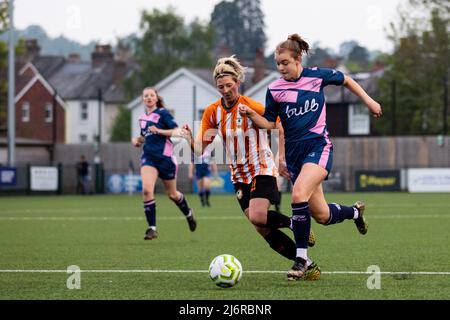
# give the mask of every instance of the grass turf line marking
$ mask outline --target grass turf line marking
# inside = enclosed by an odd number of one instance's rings
[[[174,270],[153,269],[144,270],[146,269],[114,270],[100,270],[102,269],[94,270],[84,270],[82,269],[78,272],[85,273],[207,273],[207,270]],[[376,272],[374,273],[385,275],[450,275],[450,272],[431,272],[423,271],[411,272],[407,271],[395,272],[391,272]],[[68,273],[67,270],[45,270],[41,269],[31,270],[15,270],[0,270],[0,273]],[[370,275],[374,274],[373,272],[361,271],[322,271],[322,274],[331,274],[354,275],[361,275],[365,274]],[[278,271],[251,270],[247,271],[243,271],[244,273],[263,274],[269,274],[273,273],[278,274],[283,274],[287,271]]]
[[[1,221],[67,221],[140,221],[145,220],[145,217],[0,217]],[[373,215],[366,217],[369,219],[388,219],[427,219],[450,218],[450,215],[431,215],[393,215],[381,216]],[[245,220],[245,216],[235,216],[237,217],[226,216],[204,217],[200,216],[195,218],[198,220]],[[185,217],[158,217],[158,220],[185,220]]]

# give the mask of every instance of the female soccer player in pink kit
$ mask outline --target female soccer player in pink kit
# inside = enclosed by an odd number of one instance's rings
[[[279,116],[284,130],[285,142],[285,158],[290,177],[294,185],[292,193],[292,217],[294,234],[297,250],[296,261],[287,274],[288,280],[296,280],[302,278],[307,268],[307,243],[311,222],[311,215],[320,224],[329,225],[339,223],[346,219],[353,219],[359,232],[365,235],[368,226],[363,215],[365,207],[364,202],[358,201],[352,206],[345,206],[337,204],[328,204],[325,199],[322,187],[322,181],[326,180],[332,166],[333,145],[330,141],[326,125],[326,107],[323,89],[328,85],[343,85],[360,98],[376,118],[382,115],[381,106],[375,101],[351,78],[336,70],[319,68],[302,68],[302,53],[308,53],[309,45],[298,34],[294,34],[278,45],[275,52],[275,59],[281,78],[269,85],[266,96],[266,109],[262,117],[248,107],[241,107],[240,112],[250,117],[259,128],[274,129]]]

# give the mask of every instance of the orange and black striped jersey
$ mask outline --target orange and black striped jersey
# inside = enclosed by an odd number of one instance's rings
[[[197,139],[201,138],[204,143],[210,144],[218,133],[221,138],[226,149],[228,158],[230,162],[231,178],[233,183],[242,183],[249,184],[256,175],[263,175],[278,176],[278,171],[275,165],[273,154],[268,144],[266,131],[258,129],[247,116],[242,116],[238,110],[238,105],[245,105],[256,111],[259,115],[264,115],[264,106],[251,98],[245,96],[241,96],[231,109],[226,109],[222,104],[222,100],[220,99],[207,107],[204,112],[202,119],[199,135]]]

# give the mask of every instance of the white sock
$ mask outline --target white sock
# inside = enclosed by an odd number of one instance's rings
[[[187,218],[191,217],[193,215],[192,210],[189,210],[189,214],[185,217]]]
[[[307,253],[307,249],[299,248],[297,248],[296,251],[296,257],[299,257],[307,261],[308,260]]]
[[[307,266],[309,267],[313,262],[309,257],[307,260]]]
[[[149,229],[151,229],[155,231],[156,231],[156,226],[150,226]]]
[[[359,213],[358,209],[354,207],[353,210],[354,208],[354,215],[353,219],[355,220],[359,217]]]
[[[291,217],[290,222],[290,226],[288,227],[292,230],[293,230],[292,219]]]

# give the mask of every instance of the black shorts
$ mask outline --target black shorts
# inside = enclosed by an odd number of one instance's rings
[[[256,198],[263,198],[269,200],[271,204],[275,204],[280,202],[280,196],[278,190],[277,184],[277,180],[275,177],[267,175],[259,175],[254,178],[250,184],[238,183],[234,184],[234,189],[239,203],[243,212],[249,207],[249,203],[251,199]]]

